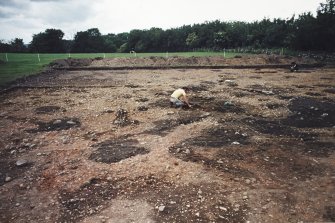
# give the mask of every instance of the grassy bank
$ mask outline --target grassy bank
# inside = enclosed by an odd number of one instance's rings
[[[74,58],[91,58],[102,57],[107,58],[130,57],[146,57],[155,56],[166,57],[177,56],[188,57],[195,56],[199,57],[206,56],[223,56],[224,54],[223,52],[180,52],[176,53],[138,53],[134,54],[124,53],[106,53],[78,54],[33,54],[11,53],[0,53],[0,86],[3,86],[8,83],[22,77],[32,75],[37,73],[41,71],[43,67],[47,65],[52,61],[58,59],[65,59],[69,57]],[[230,58],[236,55],[236,53],[225,53],[225,56],[225,57]]]

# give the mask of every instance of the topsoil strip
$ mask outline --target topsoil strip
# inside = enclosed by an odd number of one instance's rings
[[[201,66],[137,66],[109,67],[105,66],[97,67],[89,67],[91,66],[85,67],[60,67],[54,68],[52,69],[59,70],[66,70],[70,71],[83,70],[156,70],[177,69],[256,69],[277,68],[288,68],[292,65],[288,64],[264,64],[260,65],[233,65]],[[320,63],[315,63],[313,64],[299,64],[300,69],[301,68],[311,68],[322,67],[325,65]]]

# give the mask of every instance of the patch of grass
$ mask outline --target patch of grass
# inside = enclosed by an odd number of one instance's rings
[[[168,53],[138,53],[134,54],[124,53],[101,53],[79,54],[39,54],[17,53],[7,53],[7,57],[5,53],[0,53],[0,60],[2,61],[0,64],[0,86],[4,86],[10,82],[22,77],[31,75],[35,74],[39,72],[52,61],[58,59],[65,59],[69,57],[74,58],[90,58],[103,57],[108,58],[131,57],[149,57],[153,56],[162,57],[170,57],[175,56],[188,57],[197,56],[195,57],[214,56],[222,56],[225,54],[222,52],[170,52]],[[224,57],[229,58],[233,57],[238,53],[226,53]]]

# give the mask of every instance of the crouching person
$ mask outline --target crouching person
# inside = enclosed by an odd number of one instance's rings
[[[298,64],[294,62],[292,62],[290,67],[290,71],[293,72],[297,72],[299,69]]]
[[[173,92],[170,98],[170,106],[173,107],[179,107],[188,108],[192,107],[188,100],[187,93],[189,93],[189,88],[185,87],[177,89]]]

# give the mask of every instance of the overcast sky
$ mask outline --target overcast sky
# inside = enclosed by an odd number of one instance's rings
[[[61,29],[65,34],[65,39],[73,39],[74,35],[79,31],[85,31],[90,28],[98,28],[102,34],[128,32],[133,29],[148,29],[155,27],[166,29],[179,27],[183,25],[191,25],[195,23],[200,23],[217,20],[224,21],[246,21],[250,22],[267,18],[290,18],[293,14],[298,15],[304,12],[310,12],[315,13],[321,2],[325,2],[325,0],[166,0],[162,1],[158,0],[0,0],[0,40],[8,41],[15,38],[22,38],[26,44],[32,40],[32,35],[42,32],[49,28]]]

